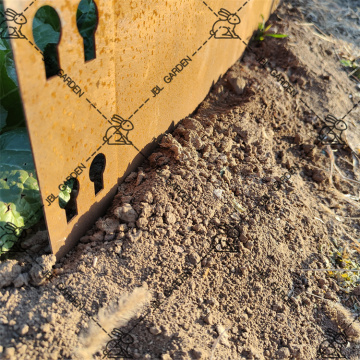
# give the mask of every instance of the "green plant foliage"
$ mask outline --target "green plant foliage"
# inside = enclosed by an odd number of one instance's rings
[[[268,33],[270,34],[266,34],[263,36],[266,36],[276,38],[284,38],[289,36],[284,34]]]
[[[339,247],[338,250],[332,252],[331,254],[330,261],[327,261],[330,268],[339,268],[343,270],[348,269],[356,270],[360,270],[360,266],[356,260],[356,252],[352,250],[349,253],[344,247]],[[328,271],[328,275],[336,280],[338,284],[343,291],[347,293],[351,292],[352,289],[360,284],[360,272],[354,272],[352,271],[346,272]]]
[[[353,63],[349,60],[345,60],[344,59],[340,60],[341,64],[346,67],[353,67]]]
[[[70,195],[73,189],[74,183],[75,183],[75,179],[69,179],[71,180],[67,182],[66,187],[63,191],[60,191],[59,196],[59,206],[63,209],[65,208],[70,199]]]
[[[33,21],[33,28],[34,38],[38,47],[43,51],[48,44],[58,44],[60,37],[60,21],[58,16],[56,12],[51,6],[45,6],[40,8],[36,14]]]
[[[60,38],[61,24],[60,19],[55,9],[47,5],[42,7],[37,11],[33,21],[33,30],[34,38],[35,42],[39,48],[43,51],[44,56],[47,60],[48,64],[46,68],[46,72],[47,76],[54,76],[58,71],[58,54],[57,49]]]
[[[21,127],[25,127],[25,123],[24,116],[20,94],[16,75],[12,51],[8,39],[0,39],[0,80],[1,84],[0,89],[0,133],[12,130]]]
[[[360,79],[360,65],[359,65],[354,61],[352,61],[348,59],[341,59],[340,62],[343,67],[348,68],[351,72],[351,74],[359,79]]]
[[[96,8],[94,4],[93,0],[82,0],[80,3],[78,8],[76,18],[77,16],[77,23],[79,30],[80,34],[84,37],[92,35],[96,26]]]
[[[0,170],[0,225],[3,229],[8,222],[13,224],[18,227],[29,228],[38,222],[42,216],[41,207],[41,200],[29,140],[26,129],[17,129],[0,135],[0,151],[1,155]],[[13,235],[2,232],[0,240],[1,253],[4,249],[8,249],[13,245],[14,239]]]
[[[92,41],[94,32],[96,28],[97,24],[97,17],[96,8],[93,0],[82,0],[79,4],[76,17],[78,29],[84,40],[85,50],[85,59],[91,59],[95,51],[94,44]]]
[[[254,40],[258,41],[262,41],[267,37],[280,38],[284,38],[288,37],[288,35],[282,34],[272,33],[268,33],[268,31],[271,27],[273,25],[268,25],[265,29],[265,20],[263,15],[261,15],[262,19],[262,22],[258,24],[258,29],[255,35]]]

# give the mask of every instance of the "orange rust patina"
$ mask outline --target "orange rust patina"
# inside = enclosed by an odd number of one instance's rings
[[[95,34],[96,58],[85,63],[83,39],[79,33],[76,22],[76,12],[80,1],[66,0],[5,0],[4,6],[24,15],[28,21],[20,28],[25,38],[11,39],[19,82],[44,208],[53,253],[59,258],[72,248],[90,226],[108,207],[121,180],[139,164],[150,150],[147,146],[152,139],[191,113],[205,97],[211,86],[242,54],[250,37],[261,19],[261,13],[267,18],[280,1],[242,0],[209,0],[205,2],[198,0],[125,0],[121,1],[95,0],[98,13],[98,24]],[[60,72],[47,80],[43,57],[34,40],[32,30],[33,19],[38,9],[46,5],[52,6],[59,16],[61,23],[61,37],[58,46]],[[77,199],[77,215],[67,222],[65,211],[59,207],[58,200],[47,205],[46,198],[58,195],[67,179],[75,176],[80,184]],[[103,176],[104,188],[95,195],[94,185],[89,176],[89,170],[94,157],[102,153],[107,160]]]

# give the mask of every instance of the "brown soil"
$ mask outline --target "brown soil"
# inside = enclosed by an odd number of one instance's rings
[[[338,336],[336,347],[351,360],[360,359],[360,323],[351,323],[360,310],[360,284],[354,280],[347,294],[339,278],[330,278],[325,272],[302,271],[330,267],[329,259],[332,251],[340,251],[344,258],[359,264],[359,187],[360,176],[353,168],[359,164],[348,146],[323,146],[317,139],[326,115],[332,114],[339,119],[352,110],[343,120],[347,123],[359,118],[359,109],[353,107],[360,99],[354,84],[341,69],[332,44],[314,35],[310,27],[301,25],[305,18],[296,10],[285,4],[270,20],[279,33],[290,34],[286,40],[267,38],[261,43],[251,43],[244,55],[214,87],[196,111],[178,125],[174,132],[163,137],[159,146],[144,164],[121,184],[110,209],[81,240],[78,246],[55,265],[56,277],[49,282],[43,279],[41,267],[50,271],[55,259],[50,255],[3,262],[0,269],[1,295],[0,336],[4,359],[76,359],[74,353],[93,318],[110,334],[113,329],[98,311],[142,284],[161,305],[145,305],[120,331],[130,332],[134,341],[126,350],[136,359],[318,359],[317,350],[334,351],[329,340],[329,329],[346,333],[342,346]],[[293,97],[270,72],[274,69],[287,79],[299,93]],[[271,185],[295,165],[299,166],[277,192]],[[191,273],[167,299],[169,287],[189,268]],[[72,304],[55,286],[62,283],[79,299]],[[331,165],[330,153],[344,176],[355,181],[345,181]],[[236,210],[231,199],[235,199],[240,208],[253,209],[249,215]],[[93,356],[101,359],[106,341]],[[261,57],[269,60],[263,69],[257,60]],[[235,228],[226,235],[221,224]],[[27,241],[30,248],[42,233]],[[260,202],[263,195],[269,195],[268,205]],[[222,236],[224,245],[212,248]],[[227,249],[230,244],[235,252],[218,252]]]

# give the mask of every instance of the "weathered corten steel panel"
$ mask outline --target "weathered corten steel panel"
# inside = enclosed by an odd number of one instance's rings
[[[98,26],[95,34],[96,58],[85,63],[83,39],[79,33],[76,22],[76,13],[79,1],[67,0],[45,1],[5,0],[5,6],[25,15],[27,19],[21,30],[26,39],[12,39],[16,68],[45,212],[53,252],[59,259],[71,248],[90,226],[105,210],[116,190],[117,185],[130,170],[135,168],[144,157],[139,153],[153,138],[166,131],[170,125],[189,115],[204,98],[212,85],[241,55],[262,14],[267,18],[278,2],[254,0],[244,1],[209,0],[205,2],[198,0],[125,0],[119,1],[95,0],[98,13]],[[51,5],[58,13],[61,23],[61,36],[58,49],[62,77],[56,76],[46,79],[45,66],[41,52],[36,46],[32,32],[32,25],[35,14],[44,5]],[[76,199],[78,214],[67,224],[65,211],[59,207],[57,200],[50,205],[45,201],[48,196],[59,194],[59,187],[71,175],[79,180],[79,192]],[[101,153],[106,156],[106,166],[103,174],[104,188],[95,195],[94,186],[89,177],[89,168],[95,156]],[[225,18],[217,14],[222,7],[233,14],[229,21],[214,23]],[[217,38],[226,24],[230,29],[227,38]],[[113,114],[117,114],[117,122],[112,121]]]

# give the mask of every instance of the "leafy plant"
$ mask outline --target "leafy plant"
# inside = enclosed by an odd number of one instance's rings
[[[334,268],[339,267],[342,269],[360,270],[360,265],[356,261],[351,259],[351,255],[353,255],[353,251],[348,252],[345,248],[339,246],[339,249],[331,253],[330,262],[330,267]],[[333,277],[337,281],[339,286],[347,293],[351,291],[355,287],[359,284],[360,280],[360,276],[359,272],[352,272],[354,271],[345,272],[329,271],[328,273],[330,277]]]
[[[265,20],[263,15],[261,15],[262,19],[262,21],[263,22],[259,23],[257,32],[255,36],[255,40],[258,41],[262,41],[266,38],[264,37],[283,38],[288,37],[288,35],[282,34],[272,33],[268,33],[268,31],[271,27],[272,26],[271,24],[269,25],[265,28]]]
[[[77,23],[79,31],[84,40],[85,54],[85,60],[89,60],[93,58],[95,53],[95,49],[93,39],[93,35],[97,25],[97,12],[93,0],[82,0],[79,4],[76,17],[77,19]]]
[[[59,206],[63,209],[65,208],[70,199],[70,195],[73,189],[75,183],[75,179],[71,178],[70,180],[66,182],[66,188],[62,191],[59,194]]]
[[[0,170],[0,226],[4,229],[8,222],[20,228],[27,228],[32,226],[38,222],[42,216],[41,207],[41,201],[30,144],[26,129],[17,129],[0,135],[0,151],[1,155]],[[2,232],[0,236],[0,254],[9,249],[13,244],[15,236],[10,233]]]
[[[9,40],[0,38],[0,80],[1,84],[0,89],[0,133],[12,130],[21,127],[25,127],[25,122],[21,99],[16,74],[12,51],[10,45]]]

